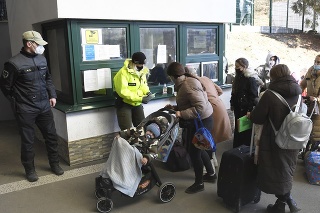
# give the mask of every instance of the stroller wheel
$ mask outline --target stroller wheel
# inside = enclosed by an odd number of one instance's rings
[[[97,199],[104,197],[106,197],[107,193],[107,190],[104,188],[100,188],[95,191],[95,195]]]
[[[111,211],[113,207],[113,203],[112,200],[104,197],[99,199],[98,199],[97,203],[96,207],[97,205],[97,210],[102,213],[107,213]]]
[[[167,183],[163,183],[160,187],[158,191],[158,195],[161,201],[164,203],[170,202],[174,197],[176,193],[174,184],[169,182],[165,182]]]

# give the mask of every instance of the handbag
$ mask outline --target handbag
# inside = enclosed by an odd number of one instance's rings
[[[192,119],[191,121],[189,120],[185,120],[181,118],[179,120],[179,127],[182,128],[187,128],[191,125],[189,124],[192,124]]]
[[[199,114],[197,114],[197,117],[194,121],[196,129],[196,131],[192,140],[192,142],[196,148],[203,150],[212,150],[214,153],[216,150],[216,145],[210,131],[206,128],[204,126],[201,119]]]

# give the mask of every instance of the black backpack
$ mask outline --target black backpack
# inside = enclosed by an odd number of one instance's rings
[[[182,144],[180,141],[176,140],[171,150],[168,158],[166,164],[167,168],[172,172],[184,171],[190,169],[191,165],[191,162],[190,157],[186,149]]]

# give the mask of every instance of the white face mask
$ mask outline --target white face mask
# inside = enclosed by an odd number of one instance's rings
[[[40,46],[37,46],[35,50],[35,54],[40,54],[40,55],[44,53],[45,49],[43,46],[39,45]]]
[[[269,62],[269,66],[272,67],[275,65],[275,61],[271,60]]]

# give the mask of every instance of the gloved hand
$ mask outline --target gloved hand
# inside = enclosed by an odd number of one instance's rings
[[[153,97],[152,93],[151,95],[144,96],[142,99],[142,103],[147,104]]]

